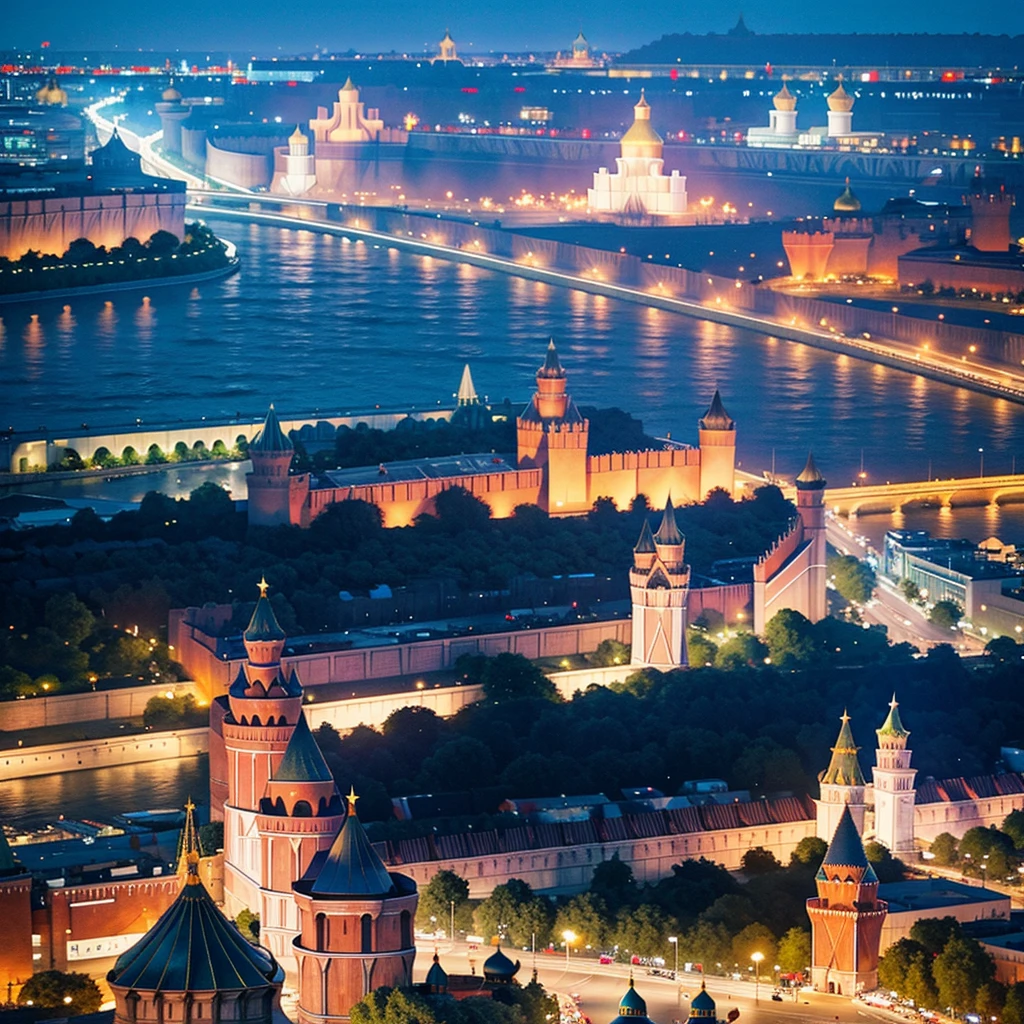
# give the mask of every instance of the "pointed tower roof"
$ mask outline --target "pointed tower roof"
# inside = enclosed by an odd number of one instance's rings
[[[262,429],[249,445],[249,451],[268,452],[285,452],[294,450],[294,446],[289,438],[281,428],[273,403],[271,403]]]
[[[139,991],[182,993],[262,989],[282,983],[283,974],[274,957],[265,949],[251,945],[217,908],[198,875],[199,854],[195,850],[188,852],[186,883],[175,901],[143,938],[118,958],[106,979],[111,985]]]
[[[268,585],[265,578],[261,578],[259,585],[260,594],[248,626],[242,635],[245,641],[270,641],[286,639],[286,635],[278,622],[267,594]]]
[[[646,99],[644,90],[642,88],[640,99],[634,107],[634,122],[621,138],[621,144],[644,144],[661,147],[663,140],[654,129],[650,122],[651,110],[650,105]]]
[[[679,545],[685,541],[677,525],[675,515],[675,510],[670,495],[667,500],[661,523],[653,538],[656,544],[660,546]]]
[[[857,754],[860,748],[855,744],[850,726],[850,718],[845,709],[841,719],[842,724],[835,746],[831,747],[832,755],[828,769],[820,777],[820,782],[827,784],[847,786],[865,786],[865,780],[859,764]]]
[[[701,430],[735,430],[735,421],[730,417],[725,408],[720,395],[720,391],[717,387],[707,411],[698,423]]]
[[[890,710],[884,723],[876,732],[879,737],[886,736],[891,736],[903,739],[907,739],[911,733],[903,726],[898,710],[898,703],[894,692],[889,706]]]
[[[359,92],[353,82],[349,74],[340,92]]]
[[[646,1016],[647,1012],[647,1007],[646,1002],[635,989],[634,979],[631,974],[629,982],[629,987],[621,999],[619,1005],[619,1012],[620,1016]]]
[[[457,395],[458,406],[478,405],[480,400],[473,381],[469,364],[467,362],[464,366]]]
[[[782,88],[773,98],[773,105],[776,110],[781,111],[794,111],[796,108],[796,98],[788,89],[786,82],[784,80]]]
[[[828,875],[826,867],[864,868],[862,880],[866,882],[877,882],[877,877],[865,853],[863,843],[855,825],[849,806],[846,804],[819,871],[817,877],[825,880]]]
[[[332,782],[333,778],[321,751],[310,729],[303,710],[299,717],[282,759],[272,777],[273,781],[304,782]]]
[[[714,1018],[716,1013],[716,1004],[714,1000],[707,991],[704,979],[702,978],[701,988],[699,993],[695,996],[691,1002],[689,1014],[689,1019]]]
[[[185,822],[179,840],[177,857],[178,873],[187,877],[189,870],[190,856],[194,854],[197,861],[202,855],[202,849],[194,816],[195,806],[189,795],[185,806],[186,814]]]
[[[796,479],[796,485],[798,489],[811,490],[825,489],[826,481],[818,469],[814,461],[812,453],[809,450],[807,461],[805,466]]]
[[[847,93],[840,78],[837,88],[827,98],[827,103],[830,111],[837,112],[851,112],[854,105],[854,98]]]
[[[427,973],[425,980],[426,985],[433,991],[437,991],[442,992],[447,990],[448,982],[448,977],[447,973],[441,966],[439,962],[439,956],[436,951],[433,956],[433,963]]]
[[[850,183],[849,177],[846,177],[844,190],[836,199],[833,204],[833,211],[840,213],[853,213],[860,212],[862,208],[862,204],[853,192]]]
[[[565,371],[561,365],[553,338],[552,338],[546,351],[544,363],[537,373],[538,377],[553,379],[561,379],[566,377]]]
[[[355,896],[376,897],[388,895],[394,888],[394,883],[381,859],[372,846],[355,811],[356,795],[352,789],[348,797],[348,811],[343,825],[332,845],[311,888],[313,895],[330,896]]]
[[[294,131],[289,138],[289,141],[300,142],[308,141],[307,136],[303,133],[299,124],[297,123]]]
[[[651,554],[656,553],[655,539],[652,533],[648,519],[645,516],[639,538],[633,550],[637,554]]]
[[[2,828],[0,828],[0,878],[23,874],[26,870],[16,858],[10,846]]]

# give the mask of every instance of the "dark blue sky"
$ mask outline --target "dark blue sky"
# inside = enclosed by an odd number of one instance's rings
[[[682,4],[679,0],[632,3],[625,0],[367,0],[297,4],[278,0],[100,0],[91,3],[80,0],[7,0],[0,30],[0,49],[33,47],[46,38],[54,49],[163,48],[228,50],[237,57],[312,50],[317,45],[333,50],[421,50],[426,42],[432,50],[447,24],[465,52],[566,48],[580,26],[597,49],[624,50],[673,32],[723,32],[734,23],[741,8],[749,27],[756,32],[939,32],[1024,33],[1024,3],[1019,0],[904,0],[898,4],[888,0],[836,0],[824,4],[807,0],[741,0],[733,4]]]

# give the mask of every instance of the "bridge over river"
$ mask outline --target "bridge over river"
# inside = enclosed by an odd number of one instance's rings
[[[1002,502],[1024,501],[1024,474],[973,477],[835,488],[827,488],[825,504],[837,514],[853,518],[862,514],[896,512],[913,505],[932,505],[945,508],[985,505],[997,505]]]

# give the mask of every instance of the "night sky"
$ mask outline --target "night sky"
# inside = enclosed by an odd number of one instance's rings
[[[630,3],[623,0],[434,0],[366,0],[349,3],[290,3],[279,0],[170,0],[97,0],[49,0],[45,5],[24,0],[7,0],[0,24],[0,49],[37,47],[41,40],[49,40],[53,49],[167,49],[228,51],[235,59],[310,51],[319,46],[330,51],[365,50],[434,51],[446,24],[464,53],[567,48],[580,26],[596,49],[625,50],[674,32],[723,32],[733,25],[741,9],[753,32],[937,32],[1024,33],[1024,4],[1018,0],[904,0],[898,4],[887,0],[838,0],[824,4],[807,0],[740,0],[735,6],[673,2]]]

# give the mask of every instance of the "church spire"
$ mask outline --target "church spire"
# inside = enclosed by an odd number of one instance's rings
[[[898,710],[899,705],[894,692],[889,705],[889,712],[882,726],[876,732],[880,740],[884,737],[892,737],[898,739],[905,740],[909,738],[910,733],[903,725]]]
[[[561,364],[553,338],[552,338],[546,351],[545,360],[542,366],[537,373],[538,378],[555,379],[562,379],[566,377],[566,373]]]
[[[473,380],[468,362],[464,367],[457,394],[457,402],[459,407],[474,405],[478,405],[480,402]]]
[[[680,545],[684,543],[684,538],[676,523],[675,510],[670,495],[667,499],[661,524],[653,539],[658,546],[669,546]]]
[[[828,769],[820,776],[820,781],[825,784],[845,786],[865,786],[865,781],[857,755],[860,748],[855,744],[850,726],[850,718],[845,709],[841,718],[841,729],[835,745],[831,748],[832,755]]]

